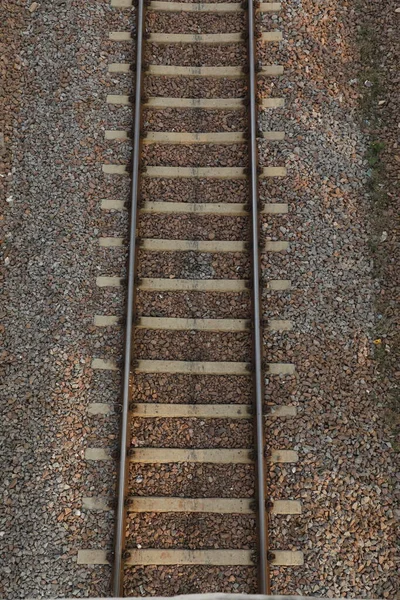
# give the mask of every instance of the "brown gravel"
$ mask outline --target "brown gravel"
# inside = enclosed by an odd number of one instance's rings
[[[145,59],[148,63],[163,65],[194,66],[244,66],[246,62],[244,41],[242,44],[209,45],[205,44],[174,44],[168,45],[164,44],[150,43],[146,44]]]
[[[142,402],[203,404],[221,403],[250,404],[252,399],[248,377],[238,376],[166,375],[142,374],[136,374],[133,395],[133,401]]]
[[[98,222],[99,229],[104,237],[118,237],[121,235],[121,231],[128,231],[129,214],[127,210],[120,211],[112,209],[113,210],[102,210]]]
[[[322,5],[308,1],[283,6],[281,14],[259,17],[265,30],[283,29],[283,43],[258,45],[260,61],[285,65],[283,78],[260,78],[259,93],[285,99],[285,109],[260,111],[260,124],[267,130],[286,130],[285,143],[260,142],[261,164],[287,165],[288,178],[260,183],[262,200],[290,203],[290,215],[260,219],[264,239],[291,241],[288,253],[262,255],[262,279],[289,278],[293,285],[291,293],[263,293],[263,315],[294,320],[294,331],[264,335],[267,360],[294,361],[295,376],[266,378],[266,403],[297,406],[297,418],[266,420],[266,449],[289,448],[299,451],[299,464],[269,466],[268,489],[273,498],[301,498],[303,515],[270,518],[271,547],[304,550],[305,564],[301,569],[272,569],[272,592],[292,595],[395,598],[399,587],[395,566],[398,456],[393,426],[388,420],[388,404],[397,393],[398,369],[397,268],[398,106],[394,0],[383,6],[365,0],[359,8],[344,0]],[[82,449],[91,445],[116,449],[116,416],[87,419],[87,402],[119,402],[120,373],[91,373],[90,360],[95,355],[120,358],[122,328],[97,330],[91,325],[93,314],[123,314],[125,289],[99,290],[93,286],[97,274],[125,275],[125,251],[99,249],[98,235],[125,235],[128,214],[100,211],[99,199],[128,199],[130,179],[101,175],[101,163],[127,163],[131,144],[104,143],[102,129],[131,127],[131,109],[104,105],[106,93],[132,93],[132,76],[107,76],[107,62],[133,59],[132,44],[111,44],[104,31],[131,29],[134,11],[115,11],[104,1],[83,8],[73,1],[53,8],[40,4],[31,12],[19,3],[7,3],[5,59],[0,64],[9,91],[0,146],[4,183],[13,185],[14,202],[7,203],[4,213],[10,218],[5,258],[10,261],[10,296],[5,297],[11,334],[5,355],[8,435],[5,497],[7,542],[0,596],[105,596],[110,574],[108,567],[76,568],[76,548],[111,548],[114,515],[81,511],[81,495],[113,495],[116,462],[85,465]],[[130,545],[186,547],[254,547],[254,518],[211,515],[149,515],[129,519]],[[131,492],[140,495],[253,497],[254,467],[186,464],[130,465]],[[360,89],[370,88],[355,41],[366,16],[379,31],[378,67],[390,82],[376,96],[382,111],[388,198],[383,221],[371,225],[371,166],[364,156],[377,132],[357,115]],[[194,592],[255,592],[256,584],[254,568],[170,567],[127,568],[125,595],[161,595]],[[249,422],[135,418],[132,445],[239,447],[253,438]],[[145,402],[251,402],[249,378],[136,375],[133,400]],[[249,334],[137,332],[137,356],[219,360],[249,357]],[[141,276],[195,278],[246,278],[249,274],[248,258],[245,254],[139,253]],[[221,318],[249,317],[249,294],[138,293],[138,313],[143,315]],[[245,239],[246,219],[190,216],[144,216],[139,225],[142,235],[187,239]],[[249,197],[245,182],[143,180],[142,200],[209,202],[244,202]],[[163,131],[236,131],[247,127],[244,111],[145,111],[144,129]],[[242,147],[146,147],[146,164],[238,166],[246,163]],[[149,78],[144,87],[148,95],[199,97],[240,97],[246,94],[246,82],[181,78]],[[218,33],[244,30],[243,15],[147,14],[147,28],[152,31]],[[239,46],[174,48],[153,45],[146,50],[153,64],[242,65]],[[380,257],[385,264],[377,276],[371,264]],[[381,257],[381,234],[387,233],[386,256]],[[371,256],[370,229],[379,252]]]
[[[93,335],[93,347],[99,352],[105,352],[108,357],[117,359],[122,358],[122,350],[124,342],[124,331],[122,326],[104,327],[93,327],[92,337]]]
[[[127,525],[129,544],[129,548],[137,548],[137,544],[144,548],[152,548],[156,547],[180,549],[255,549],[256,544],[255,529],[255,518],[250,515],[231,515],[184,513],[166,513],[162,514],[150,513],[142,513],[137,515],[129,515]]]
[[[96,252],[95,256],[98,257],[99,275],[126,277],[126,260],[127,252],[126,248],[96,248]],[[104,297],[103,293],[106,288],[100,288],[96,291],[98,296]],[[119,291],[123,297],[123,288]],[[110,255],[112,252],[112,261],[110,261]],[[117,297],[114,301],[118,302]]]
[[[296,364],[297,375],[290,378],[269,378],[266,389],[267,397],[297,405],[299,413],[295,420],[275,421],[266,431],[281,446],[297,449],[301,459],[298,465],[271,468],[269,488],[273,496],[297,497],[303,499],[303,514],[295,519],[272,518],[270,526],[270,543],[276,547],[292,546],[305,551],[305,566],[301,569],[272,569],[272,592],[277,593],[356,597],[396,597],[399,582],[395,570],[395,475],[397,458],[393,451],[390,427],[385,422],[386,391],[382,387],[378,365],[373,359],[374,322],[380,318],[373,306],[373,297],[379,287],[372,277],[369,241],[371,207],[367,183],[369,175],[365,155],[368,145],[357,114],[360,89],[369,78],[360,74],[357,26],[364,21],[365,10],[375,6],[367,1],[360,8],[361,20],[350,3],[342,1],[325,6],[307,2],[300,7],[286,5],[278,17],[264,17],[265,29],[284,28],[284,43],[265,48],[263,59],[285,65],[285,76],[277,80],[262,79],[261,88],[266,94],[285,97],[286,107],[277,113],[287,135],[287,141],[282,147],[289,178],[274,183],[269,190],[276,201],[288,201],[293,209],[284,224],[286,239],[291,239],[290,263],[281,256],[273,258],[280,272],[292,280],[294,293],[275,295],[277,310],[272,306],[270,294],[264,305],[264,313],[293,319],[296,328],[291,334],[266,336],[268,352],[274,359],[288,357]],[[390,3],[384,8],[386,23],[376,13],[371,22],[373,31],[382,26],[389,38],[395,3]],[[277,126],[271,111],[265,111],[260,117],[264,127]],[[387,52],[379,52],[378,70],[393,51],[393,39]],[[277,272],[274,265],[264,262],[267,274]],[[266,228],[267,235],[277,235],[276,225]],[[385,99],[380,91],[376,101]],[[388,104],[396,96],[386,97]]]
[[[292,280],[296,272],[296,268],[291,255],[293,250],[293,243],[290,249],[279,253],[271,252],[266,252],[261,254],[261,272],[262,280],[266,285],[269,280],[282,279]]]
[[[24,18],[22,10],[22,2],[7,2],[4,11],[4,19],[0,26],[1,37],[2,41],[1,46],[0,74],[2,82],[2,87],[8,92],[0,94],[0,169],[2,176],[0,180],[0,195],[2,206],[2,213],[4,208],[3,204],[7,196],[11,179],[12,150],[11,145],[15,116],[20,108],[20,99],[21,69],[20,52],[21,48],[20,37],[24,24]],[[12,40],[7,34],[11,31],[15,31],[15,35]]]
[[[124,574],[125,596],[151,595],[166,596],[190,593],[234,593],[239,591],[243,593],[252,593],[256,586],[257,577],[255,567],[211,567],[207,566],[157,567],[151,566],[147,567],[138,567],[126,569]]]
[[[248,238],[249,224],[247,217],[239,217],[212,215],[193,215],[189,214],[171,215],[155,215],[143,215],[140,220],[139,236],[152,238],[169,239],[172,233],[174,239],[201,240],[244,240]]]
[[[143,121],[145,131],[169,131],[192,132],[209,132],[238,131],[242,132],[247,130],[247,122],[245,111],[237,110],[225,110],[181,109],[169,108],[162,110],[149,108],[144,110]]]
[[[225,0],[210,0],[210,3],[221,3],[221,2],[225,3]],[[192,3],[195,1],[193,0],[183,0],[183,2],[188,3]],[[236,0],[226,0],[229,2],[236,2]],[[176,0],[171,0],[174,1]]]
[[[121,129],[131,131],[133,123],[132,118],[132,109],[128,106],[108,104],[108,117],[102,125],[103,129]],[[129,87],[125,86],[121,82],[116,89],[112,88],[107,93],[118,95],[123,94],[128,95],[133,92]],[[112,140],[112,141],[105,142],[101,141],[104,145],[108,152],[115,147],[121,147],[130,143],[125,141]]]
[[[123,314],[125,302],[125,289],[123,286],[119,288],[99,288],[95,291],[96,297],[99,303],[99,306],[104,306],[103,311],[107,311],[107,313],[117,315]],[[101,274],[106,275],[115,276],[116,272],[110,267],[108,272]],[[101,313],[100,307],[97,312]],[[119,276],[118,272],[116,276]]]
[[[220,33],[231,33],[242,32],[245,26],[245,22],[244,14],[237,13],[221,14],[217,15],[204,13],[180,13],[178,17],[175,13],[149,12],[146,17],[146,31],[154,33]]]
[[[221,253],[217,254],[194,252],[190,251],[186,252],[174,252],[166,253],[139,251],[139,277],[147,278],[168,277],[195,279],[245,279],[249,277],[250,271],[249,256],[245,253]]]
[[[260,107],[259,112],[267,124],[266,130],[271,131],[283,131],[289,133],[292,137],[292,133],[288,127],[287,118],[285,108],[272,108]],[[272,97],[279,97],[279,93],[275,92],[272,95]]]
[[[143,201],[157,201],[203,202],[217,203],[226,198],[228,202],[236,203],[242,203],[248,201],[248,183],[244,180],[229,180],[189,179],[145,178],[142,183],[141,197]]]
[[[141,496],[177,496],[198,498],[217,497],[234,497],[251,498],[254,494],[254,465],[227,465],[205,464],[201,465],[190,463],[143,465],[134,464],[130,465],[130,471],[129,488],[133,494]],[[225,482],[229,482],[228,487]]]
[[[214,361],[248,361],[251,357],[250,333],[187,331],[178,331],[137,329],[134,337],[135,347],[135,357],[138,359]]]
[[[137,309],[138,315],[145,316],[203,318],[232,318],[232,314],[237,318],[249,318],[251,308],[250,295],[248,292],[238,293],[220,293],[214,292],[210,293],[200,292],[146,292],[138,290],[137,299]]]
[[[155,166],[212,167],[248,167],[248,158],[247,143],[241,144],[220,145],[214,144],[187,145],[153,144],[145,145],[142,156],[143,164]],[[149,130],[154,131],[150,123]],[[168,127],[168,119],[164,126]]]
[[[245,78],[230,79],[222,78],[223,79],[215,78],[213,79],[201,77],[185,77],[181,76],[173,77],[162,76],[162,77],[149,76],[145,78],[144,87],[144,91],[145,95],[149,96],[201,98],[242,98],[246,96],[247,92],[247,84]]]
[[[139,418],[135,417],[132,422],[131,443],[132,447],[157,447],[180,448],[249,448],[249,440],[252,440],[253,430],[253,425],[249,420],[209,419],[204,420],[198,419]]]

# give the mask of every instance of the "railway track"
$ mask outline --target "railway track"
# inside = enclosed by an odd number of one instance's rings
[[[280,11],[280,3],[194,3],[152,2],[137,4],[135,95],[109,95],[107,102],[134,108],[133,136],[124,130],[107,130],[104,137],[112,143],[132,141],[132,164],[103,164],[104,175],[114,177],[132,175],[126,330],[115,543],[112,555],[105,549],[78,551],[79,564],[113,564],[113,592],[116,596],[136,594],[129,582],[129,569],[170,566],[216,568],[223,574],[226,567],[245,568],[257,576],[259,593],[270,592],[270,567],[302,565],[302,552],[268,547],[268,513],[287,515],[301,513],[300,502],[286,498],[270,501],[266,479],[267,462],[288,463],[298,461],[297,453],[289,448],[265,451],[265,434],[272,419],[295,417],[295,407],[275,405],[270,397],[267,415],[264,377],[294,374],[294,364],[268,362],[263,343],[264,332],[289,330],[293,324],[283,319],[263,320],[262,293],[265,287],[280,294],[291,288],[289,280],[265,280],[260,269],[262,254],[287,251],[287,241],[264,239],[261,228],[262,220],[288,212],[287,204],[259,200],[259,180],[286,176],[284,165],[259,165],[258,144],[283,141],[283,131],[258,131],[258,110],[283,106],[283,98],[261,98],[256,85],[260,77],[279,77],[283,72],[281,65],[260,65],[257,61],[257,46],[280,41],[281,32],[261,30],[257,14]],[[159,524],[164,517],[166,523],[189,524],[188,533],[176,541],[137,543],[137,528],[149,533],[152,518]],[[190,471],[186,488],[180,479],[162,495],[158,481],[163,472]],[[99,461],[114,459],[106,448],[87,448],[86,460]],[[110,510],[107,498],[84,498],[84,507],[89,510]],[[116,328],[120,321],[117,315],[96,315],[95,326]],[[234,530],[239,522],[248,533],[246,539],[230,543],[225,529]],[[93,369],[118,369],[122,366],[105,357],[93,359]],[[99,245],[109,249],[126,245],[124,238],[102,237]],[[121,277],[100,276],[96,284],[101,287],[122,286]],[[102,200],[103,210],[125,210],[126,200]],[[108,72],[118,75],[131,72],[131,63],[111,63]],[[131,32],[121,31],[108,34],[115,43],[132,41]],[[220,536],[212,536],[216,514],[224,521]],[[111,409],[98,403],[90,406],[92,414],[106,414]],[[115,10],[132,7],[130,0],[111,0]],[[251,487],[237,484],[244,472],[250,474]],[[222,484],[220,478],[233,476],[234,485]],[[204,483],[204,473],[217,473]],[[206,523],[199,537],[199,520]],[[190,30],[181,33],[182,23]],[[236,591],[257,591],[250,587]],[[159,31],[168,26],[174,31]],[[197,473],[198,485],[192,485]]]

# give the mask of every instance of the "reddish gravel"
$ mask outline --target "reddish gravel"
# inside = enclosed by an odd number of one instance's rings
[[[92,384],[88,393],[88,402],[101,402],[111,404],[113,409],[114,407],[117,412],[119,409],[120,398],[116,398],[114,390],[120,388],[121,384],[121,373],[118,371],[96,371],[93,377]]]
[[[139,329],[135,333],[134,339],[135,347],[135,355],[136,359],[210,361],[241,361],[245,362],[251,359],[250,333],[186,331],[167,331]]]
[[[249,440],[252,440],[253,432],[253,424],[249,420],[243,419],[186,419],[150,418],[142,419],[134,416],[132,424],[131,437],[131,446],[136,447],[196,448],[249,448]]]
[[[242,98],[246,96],[247,92],[247,83],[245,78],[230,79],[222,78],[187,77],[181,76],[168,77],[166,76],[159,77],[151,76],[147,76],[144,83],[144,92],[147,96],[199,98]]]
[[[149,374],[136,374],[133,392],[133,401],[140,402],[204,404],[218,403],[250,404],[252,399],[248,377],[238,376],[171,375]]]
[[[156,12],[148,11],[146,18],[146,31],[154,33],[216,33],[242,33],[245,27],[245,18],[244,13],[213,14],[197,13],[180,13],[180,14]]]
[[[245,66],[246,60],[243,43],[219,45],[195,44],[173,44],[169,45],[154,43],[150,43],[146,46],[145,55],[145,60],[152,64],[167,65],[190,66]]]
[[[173,215],[152,214],[150,215],[143,215],[140,220],[139,236],[144,237],[164,239],[171,239],[171,231],[173,235],[173,239],[202,240],[235,240],[239,241],[247,238],[249,229],[248,217],[238,217],[214,215],[199,215],[185,214]]]
[[[191,593],[237,593],[240,589],[242,593],[252,593],[256,589],[257,581],[256,569],[252,567],[214,567],[204,566],[156,567],[150,566],[148,567],[138,567],[126,569],[124,576],[124,589],[125,595],[138,597],[142,595],[168,596]]]
[[[217,110],[195,109],[183,109],[167,108],[162,110],[149,108],[144,110],[143,121],[145,131],[169,131],[192,132],[224,132],[222,131],[242,132],[247,130],[247,119],[244,111],[238,110]]]
[[[170,292],[146,292],[138,290],[137,299],[137,311],[140,316],[145,316],[201,318],[232,318],[232,314],[237,318],[248,318],[251,314],[251,307],[250,294],[247,292],[240,293]]]
[[[116,130],[123,129],[121,130],[131,131],[133,123],[132,118],[132,110],[130,106],[108,104],[109,117],[102,124],[103,129]],[[122,147],[130,143],[126,141],[122,141],[114,140],[106,142],[105,140],[100,140],[108,152],[116,148]],[[120,84],[117,89],[111,88],[108,92],[109,94],[118,95],[122,94],[127,95],[133,91],[128,87]]]
[[[177,201],[182,202],[217,203],[225,200],[234,203],[243,203],[247,201],[249,196],[248,187],[248,182],[243,180],[217,180],[190,178],[186,179],[146,178],[142,181],[141,197],[143,201],[166,201],[170,202]]]
[[[285,4],[280,14],[257,16],[265,31],[283,30],[282,44],[256,44],[261,63],[285,65],[283,77],[259,77],[259,96],[284,97],[285,108],[260,110],[259,123],[262,130],[286,132],[285,142],[259,142],[260,165],[286,165],[289,177],[260,182],[260,201],[289,203],[289,215],[261,216],[262,239],[290,241],[288,252],[262,254],[262,280],[291,279],[292,291],[261,294],[264,317],[293,320],[293,332],[263,332],[266,361],[294,362],[296,375],[266,378],[265,403],[296,406],[296,418],[266,418],[266,454],[275,449],[295,449],[300,463],[268,466],[268,492],[272,499],[300,499],[304,510],[300,516],[272,516],[269,529],[271,548],[303,550],[306,562],[302,568],[272,568],[272,593],[326,597],[395,598],[399,586],[395,568],[398,462],[395,430],[398,371],[398,248],[398,138],[396,6],[392,0],[382,6],[367,0],[357,7],[344,0],[323,5],[306,0],[301,4]],[[9,340],[2,358],[7,406],[2,433],[8,444],[4,471],[7,542],[0,596],[107,596],[110,568],[77,566],[77,548],[112,549],[113,513],[82,510],[82,496],[114,496],[117,462],[86,464],[83,449],[96,446],[116,451],[121,373],[91,372],[91,357],[122,358],[122,327],[94,328],[93,314],[124,314],[126,288],[100,289],[94,285],[97,275],[126,275],[126,249],[100,249],[98,236],[126,236],[128,212],[101,211],[99,199],[128,200],[130,177],[103,176],[101,164],[128,164],[131,142],[105,142],[104,129],[131,129],[131,107],[105,106],[105,95],[133,93],[132,75],[107,74],[107,63],[133,61],[135,44],[110,42],[107,32],[132,30],[134,11],[111,10],[108,0],[84,6],[74,0],[53,7],[38,3],[6,2],[4,59],[0,66],[8,93],[1,119],[2,191],[7,192],[5,250],[5,325]],[[149,513],[128,517],[129,547],[255,548],[255,524],[253,516]],[[185,464],[129,465],[131,494],[194,497],[254,497],[254,466]],[[254,435],[250,421],[132,417],[131,444],[135,447],[251,447]],[[256,568],[168,567],[126,568],[125,595],[138,596],[201,592],[256,592]],[[136,331],[133,358],[208,360],[249,360],[251,353],[249,333]],[[133,375],[132,402],[189,403],[251,403],[250,377]],[[196,279],[249,278],[249,253],[139,252],[139,276]],[[250,293],[137,292],[138,315],[176,317],[247,318],[251,315]],[[163,239],[238,240],[248,238],[248,218],[189,215],[140,215],[139,235]],[[197,202],[247,202],[248,182],[143,178],[142,201]],[[144,110],[144,131],[244,131],[247,126],[246,111]],[[144,147],[144,165],[246,166],[246,145],[173,146],[156,144]],[[174,65],[243,65],[243,44],[219,46],[149,44],[144,52],[148,63]],[[145,96],[244,98],[247,92],[246,79],[146,78]],[[243,32],[245,15],[172,14],[147,11],[147,31],[197,33]],[[88,417],[88,402],[113,403],[111,416]],[[370,65],[361,64],[359,37],[372,44]],[[359,102],[372,89],[373,109],[359,117]],[[377,37],[363,33],[366,22]],[[384,142],[376,163],[373,152]],[[384,207],[376,200],[386,193]]]
[[[231,465],[180,463],[170,464],[145,465],[131,464],[130,471],[129,488],[134,495],[145,496],[177,496],[198,498],[217,497],[234,497],[251,498],[254,494],[254,465]]]
[[[293,279],[295,274],[295,267],[290,252],[286,251],[281,252],[266,252],[261,254],[261,270],[262,280],[266,285],[269,281],[278,279],[289,280],[289,281]]]
[[[248,167],[248,158],[247,143],[242,144],[221,145],[213,144],[201,144],[193,146],[188,145],[154,144],[145,145],[143,153],[143,164],[154,166],[162,166],[203,167]],[[149,125],[149,130],[153,130]],[[167,127],[167,123],[163,126]]]
[[[95,254],[98,262],[99,270],[99,274],[112,276],[116,274],[122,277],[126,276],[126,260],[128,254],[126,244],[124,247],[104,248],[99,246],[95,247]],[[110,265],[110,255],[112,251],[112,262]]]
[[[124,309],[125,299],[125,290],[123,286],[119,288],[98,288],[95,292],[95,296],[100,304],[105,307],[103,310],[115,315],[122,314]],[[108,274],[115,275],[115,271],[111,271],[111,267]],[[102,275],[107,275],[107,273],[102,273]],[[100,313],[100,309],[97,311]],[[119,272],[117,275],[119,276]]]
[[[247,279],[250,274],[250,260],[247,253],[228,253],[210,254],[189,251],[187,252],[172,252],[166,253],[139,251],[139,277],[148,278],[167,278],[171,277],[186,279]]]
[[[158,547],[180,549],[255,549],[256,545],[255,526],[255,518],[250,515],[230,515],[187,513],[143,513],[136,515],[129,514],[127,526],[129,543],[129,548],[135,548],[139,545],[143,548],[151,548]]]

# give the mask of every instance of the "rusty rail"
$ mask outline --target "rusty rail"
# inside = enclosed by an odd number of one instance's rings
[[[135,300],[136,252],[136,240],[137,218],[139,188],[141,141],[140,137],[141,125],[142,68],[142,58],[144,23],[144,0],[137,0],[136,10],[137,14],[136,71],[133,135],[132,179],[131,198],[131,211],[128,268],[128,285],[127,302],[124,363],[123,378],[121,428],[119,472],[114,553],[113,575],[112,590],[115,597],[123,596],[123,556],[125,549],[125,537],[126,509],[125,502],[128,480],[128,474],[129,464],[127,458],[130,442],[129,435],[130,431],[129,418],[130,386],[130,376],[132,352],[132,337]]]
[[[269,593],[268,537],[268,530],[266,504],[265,460],[264,451],[264,423],[263,416],[264,394],[263,353],[261,323],[260,272],[259,239],[259,222],[258,165],[257,132],[257,113],[255,47],[255,14],[253,0],[248,0],[248,55],[249,77],[249,106],[250,134],[249,139],[250,161],[250,176],[252,228],[253,310],[253,341],[254,363],[254,391],[256,446],[257,490],[258,510],[258,552],[259,574],[259,593],[264,594]]]

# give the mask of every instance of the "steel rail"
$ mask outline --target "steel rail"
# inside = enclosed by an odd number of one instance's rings
[[[259,572],[259,593],[264,595],[269,593],[268,534],[268,528],[266,508],[266,493],[264,443],[264,422],[263,418],[264,388],[263,359],[261,326],[260,271],[259,243],[258,174],[257,123],[256,82],[255,47],[255,13],[253,0],[248,0],[248,51],[249,73],[249,108],[250,130],[249,144],[250,148],[250,180],[252,215],[252,256],[253,278],[253,317],[254,321],[253,334],[254,368],[254,382],[256,450],[257,489],[258,511],[258,550]]]
[[[123,556],[125,549],[125,539],[126,509],[125,502],[127,487],[129,463],[126,456],[130,445],[129,430],[130,377],[132,353],[132,338],[135,298],[134,282],[136,271],[136,236],[140,170],[139,170],[141,147],[140,133],[141,129],[142,64],[142,55],[144,24],[144,0],[137,0],[137,28],[135,97],[133,133],[132,180],[131,193],[131,212],[128,269],[128,284],[126,319],[126,329],[123,380],[120,451],[115,537],[112,591],[114,597],[121,597],[123,593]]]

